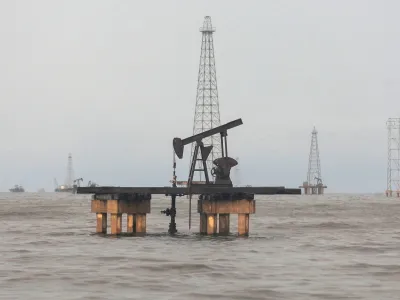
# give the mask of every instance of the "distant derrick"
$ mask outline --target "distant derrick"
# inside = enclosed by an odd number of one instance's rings
[[[400,197],[400,118],[389,118],[387,122],[388,136],[388,151],[387,174],[387,183],[386,196],[395,196]]]
[[[73,187],[74,175],[72,159],[72,157],[71,153],[69,153],[68,158],[67,175],[67,176],[65,180],[65,185],[67,188],[71,188]]]
[[[56,178],[54,178],[55,190],[53,191],[58,192],[74,192],[74,179],[75,181],[74,174],[72,159],[72,156],[70,152],[68,156],[67,174],[64,185],[58,185]]]
[[[327,188],[327,186],[324,186],[322,182],[321,169],[319,153],[317,131],[314,126],[312,133],[311,143],[309,156],[309,160],[307,176],[307,181],[303,182],[303,185],[299,187],[304,189],[304,194],[324,194],[324,188]]]

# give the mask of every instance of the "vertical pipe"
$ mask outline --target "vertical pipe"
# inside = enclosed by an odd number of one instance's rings
[[[176,215],[176,195],[174,194],[172,195],[171,196],[171,208],[170,219],[169,230],[168,230],[170,234],[174,234],[177,232],[176,227],[175,217]]]
[[[228,153],[227,142],[227,133],[225,133],[224,138],[225,142],[224,143],[225,149],[225,153],[226,157],[228,157]]]
[[[223,132],[221,132],[220,135],[221,143],[221,147],[222,157],[225,157],[224,152],[224,147],[223,136]]]

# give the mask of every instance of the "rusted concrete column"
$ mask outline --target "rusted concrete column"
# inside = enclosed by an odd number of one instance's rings
[[[230,226],[230,214],[219,214],[219,233],[222,234],[229,234]]]
[[[102,233],[106,234],[107,232],[107,213],[98,213],[96,214],[97,220],[96,229],[96,233]]]
[[[207,232],[207,215],[204,213],[200,213],[200,234],[206,234]]]
[[[112,213],[111,216],[111,234],[119,234],[121,233],[122,223],[122,213]]]
[[[127,233],[132,233],[136,232],[136,215],[134,214],[127,214]]]
[[[207,223],[206,228],[206,234],[213,234],[217,233],[217,221],[216,217],[219,213],[219,233],[224,234],[229,233],[230,219],[230,214],[238,214],[239,216],[238,222],[239,227],[238,231],[240,235],[249,235],[249,214],[254,214],[256,210],[255,203],[257,202],[253,199],[222,199],[215,201],[200,199],[198,201],[198,213],[200,213],[200,230],[202,230],[202,224]],[[206,215],[206,221],[202,215]]]
[[[324,189],[321,185],[319,188],[318,186],[318,194],[321,195],[323,194]]]
[[[207,214],[207,234],[209,235],[216,234],[217,232],[217,214]]]
[[[245,214],[242,213],[238,214],[238,234],[241,235],[248,235],[249,233],[249,214]]]
[[[136,233],[146,233],[146,214],[136,214]]]

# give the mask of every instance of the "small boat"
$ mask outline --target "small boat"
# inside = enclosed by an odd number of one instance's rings
[[[25,192],[24,188],[20,185],[15,185],[14,188],[9,189],[10,192]]]

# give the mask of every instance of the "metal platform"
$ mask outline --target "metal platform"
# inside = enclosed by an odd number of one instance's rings
[[[116,187],[112,186],[94,187],[77,187],[77,194],[132,194],[136,193],[141,194],[146,194],[181,195],[198,194],[233,193],[249,193],[261,195],[286,194],[301,194],[301,189],[293,188],[288,189],[282,186],[278,187],[228,187],[224,186],[216,187],[212,187],[204,185],[192,185],[190,190],[186,187],[171,187],[167,186],[163,187]]]

